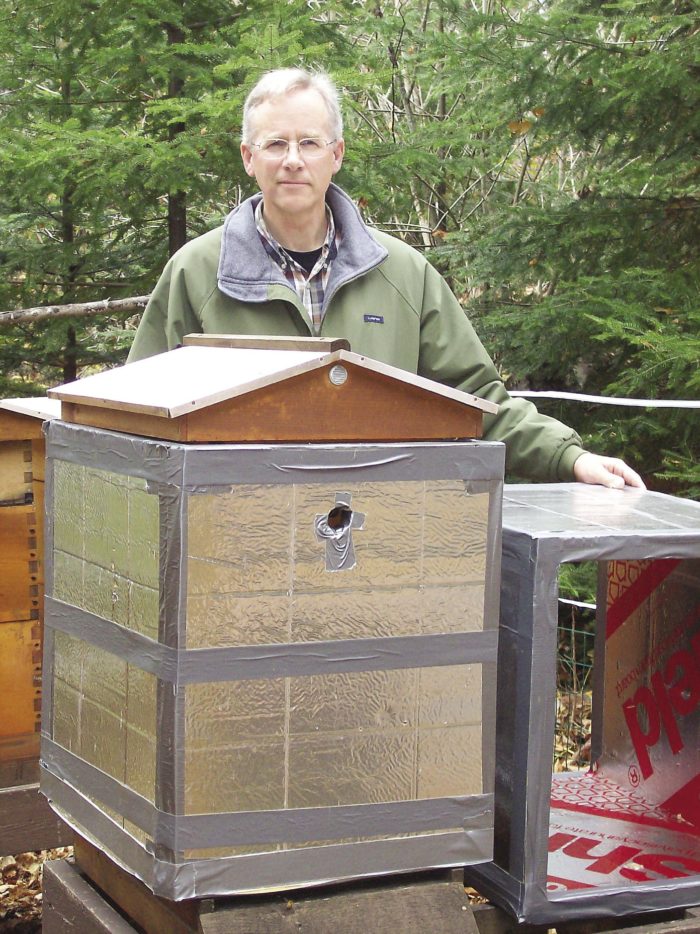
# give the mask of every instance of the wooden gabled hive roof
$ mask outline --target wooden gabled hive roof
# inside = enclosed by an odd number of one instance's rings
[[[495,404],[346,350],[284,350],[229,346],[204,346],[193,344],[86,378],[51,390],[50,397],[61,399],[63,420],[183,442],[302,442],[426,440],[481,437],[482,413],[497,411]]]
[[[32,439],[43,439],[42,426],[43,422],[55,417],[60,417],[61,407],[59,400],[45,397],[29,397],[6,399],[0,400],[0,441]]]

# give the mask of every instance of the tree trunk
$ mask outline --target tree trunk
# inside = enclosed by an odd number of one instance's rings
[[[169,255],[171,256],[187,242],[186,215],[186,194],[183,190],[175,193],[171,193],[168,198],[168,219]]]
[[[187,242],[187,213],[186,194],[184,190],[170,192],[168,198],[168,224],[169,252],[171,256]],[[182,96],[184,85],[184,79],[172,71],[169,77],[168,94],[169,98],[177,98]],[[165,26],[169,45],[182,44],[185,40],[185,35],[180,27],[169,24]],[[174,142],[179,134],[184,133],[186,126],[184,122],[179,122],[170,125],[168,129],[169,141]]]
[[[75,286],[79,265],[72,249],[75,241],[75,218],[74,207],[75,183],[69,178],[65,178],[61,203],[61,218],[62,240],[64,244],[69,247],[72,255],[63,283],[63,291],[64,297],[70,299],[74,298]],[[77,336],[75,328],[72,324],[67,328],[63,362],[63,382],[71,382],[77,379]],[[72,97],[71,79],[68,75],[62,81],[62,97],[66,107],[66,117],[70,117]]]
[[[66,383],[75,381],[77,378],[77,337],[75,329],[73,325],[68,326],[66,338],[66,344],[64,350],[63,375],[63,381]]]

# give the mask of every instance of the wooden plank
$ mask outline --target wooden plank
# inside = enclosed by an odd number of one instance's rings
[[[700,930],[700,912],[694,909],[686,910],[679,909],[661,912],[654,912],[614,919],[592,919],[585,921],[574,921],[556,925],[557,934],[598,934],[603,931],[609,934],[698,934]]]
[[[184,430],[186,426],[186,417],[167,419],[157,416],[140,414],[96,407],[80,403],[70,403],[63,401],[62,406],[63,410],[62,419],[67,422],[137,435],[145,437],[158,438],[177,442],[184,441]]]
[[[40,439],[42,435],[42,419],[0,408],[0,441],[24,440],[29,439]]]
[[[195,900],[176,902],[156,896],[139,880],[118,866],[102,852],[77,834],[74,841],[75,860],[81,871],[140,927],[148,934],[192,934],[197,931],[197,919],[199,912],[199,902]]]
[[[37,481],[43,483],[45,479],[45,440],[43,437],[40,439],[35,439],[31,441],[32,453],[32,472],[34,485]]]
[[[276,384],[214,405],[187,416],[187,427],[184,440],[190,442],[239,441],[274,443],[305,442],[338,442],[434,440],[480,437],[482,432],[482,412],[454,400],[427,393],[420,388],[371,370],[361,370],[347,363],[348,379],[340,385],[333,385],[329,379],[330,365],[300,374],[284,384],[284,392]]]
[[[560,922],[556,924],[556,934],[639,934],[698,934],[700,930],[700,909],[677,909],[646,913],[642,915],[612,918],[597,918],[575,921]],[[474,916],[480,934],[548,934],[552,929],[552,925],[519,924],[515,918],[493,905],[484,904],[473,907]]]
[[[421,932],[438,930],[443,934],[479,934],[463,885],[461,872],[452,877],[444,873],[397,878],[269,896],[197,900],[175,902],[155,896],[145,885],[115,864],[95,846],[76,835],[75,842],[75,858],[80,870],[147,934],[193,934],[275,934],[283,932],[307,932],[315,934],[365,934],[369,930],[379,932]]]
[[[39,791],[39,786],[35,784],[0,790],[0,855],[16,855],[17,853],[71,845],[73,841],[73,833],[50,807],[46,799]]]
[[[0,759],[15,758],[38,754],[38,734],[30,752],[11,752],[12,744],[20,742],[24,734],[36,734],[40,728],[41,668],[41,642],[38,624],[31,620],[16,622],[5,622],[0,625]]]
[[[210,913],[200,913],[200,934],[323,934],[423,934],[438,932],[445,934],[479,934],[461,879],[449,879],[444,875],[426,874],[422,880],[411,877],[411,881],[371,882],[274,896],[263,899],[236,899],[232,903],[216,902],[216,909]]]
[[[182,339],[183,346],[207,346],[237,348],[260,349],[309,351],[313,352],[320,351],[331,353],[337,350],[351,350],[350,343],[347,339],[318,337],[289,337],[268,336],[204,334],[189,334]]]
[[[31,503],[32,499],[32,482],[33,478],[32,451],[32,442],[29,440],[0,442],[0,505],[13,505]]]
[[[43,893],[42,934],[65,934],[68,930],[80,934],[136,934],[136,929],[96,891],[79,871],[71,859],[46,861],[43,868]]]
[[[6,760],[0,759],[0,789],[8,789],[26,785],[38,785],[40,773],[39,769],[38,748],[32,757],[13,758]]]
[[[496,906],[488,904],[473,905],[473,914],[480,934],[545,934],[552,929],[549,924],[543,925],[519,924],[515,918]]]
[[[38,522],[35,505],[0,506],[0,623],[40,618],[40,591],[42,583],[39,561],[42,530],[42,523]]]

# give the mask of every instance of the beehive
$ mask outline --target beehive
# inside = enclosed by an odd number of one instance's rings
[[[82,424],[52,423],[48,437],[51,573],[47,580],[47,664],[53,690],[45,699],[42,787],[62,816],[160,894],[175,898],[276,889],[360,876],[485,860],[491,855],[496,614],[503,445],[479,441],[426,439],[429,424],[456,437],[478,434],[486,403],[340,350],[335,353],[187,347],[59,390],[67,414]],[[416,403],[400,412],[401,393]],[[307,404],[310,379],[318,406]],[[114,413],[121,431],[105,427]],[[196,443],[170,439],[184,433]],[[197,391],[198,373],[208,390]]]
[[[468,870],[479,890],[529,924],[545,924],[596,915],[611,916],[696,905],[700,900],[700,601],[700,504],[657,493],[628,488],[618,491],[579,484],[507,486],[504,493],[501,615],[497,728],[494,862]],[[556,700],[558,568],[563,563],[585,560],[598,561],[600,575],[594,669],[591,769],[551,775]]]
[[[45,446],[41,429],[43,420],[55,415],[60,405],[47,399],[12,399],[0,401],[0,787],[36,781],[39,740],[43,598],[43,527]]]

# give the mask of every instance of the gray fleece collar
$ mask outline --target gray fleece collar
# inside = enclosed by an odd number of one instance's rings
[[[260,240],[255,223],[255,208],[262,196],[257,194],[243,202],[228,215],[224,223],[217,278],[219,289],[233,299],[250,302],[265,302],[268,298],[268,290],[271,285],[281,285],[291,289],[278,266],[271,262]],[[324,306],[342,285],[368,272],[383,262],[388,256],[387,251],[377,243],[368,227],[364,224],[356,207],[351,200],[338,186],[331,184],[326,194],[326,200],[332,210],[336,226],[342,231],[342,241],[338,255],[333,262],[326,290]]]

